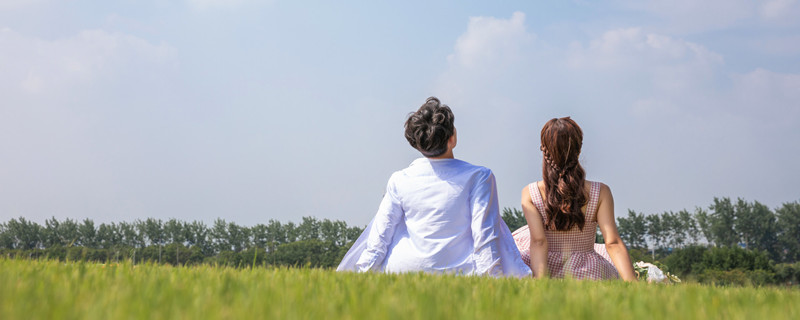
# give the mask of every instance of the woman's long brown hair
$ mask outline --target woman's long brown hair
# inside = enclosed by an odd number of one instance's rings
[[[568,117],[551,119],[544,126],[541,132],[541,149],[543,153],[543,178],[545,185],[545,191],[544,202],[547,221],[545,228],[549,230],[570,230],[576,225],[582,230],[585,223],[585,217],[581,210],[588,200],[584,191],[585,173],[579,162],[579,157],[582,145],[583,133],[577,123]]]

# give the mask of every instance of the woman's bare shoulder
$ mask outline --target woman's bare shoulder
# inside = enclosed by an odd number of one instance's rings
[[[606,191],[610,191],[610,187],[606,184],[600,181],[595,181],[585,180],[585,187],[587,190],[591,188],[592,184],[596,183],[597,184],[598,184],[601,191],[601,192],[605,190]]]
[[[521,191],[521,195],[524,203],[526,199],[528,202],[532,201],[531,198],[530,189],[534,183],[531,183],[524,186]]]
[[[610,187],[606,184],[602,182],[598,181],[593,182],[599,185],[599,199],[601,202],[605,199],[613,199],[612,193]],[[586,181],[590,184],[592,182]]]

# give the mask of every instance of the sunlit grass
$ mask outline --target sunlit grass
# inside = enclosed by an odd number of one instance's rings
[[[415,274],[398,275],[341,273],[318,269],[277,269],[271,268],[239,269],[209,266],[179,267],[128,264],[108,265],[0,259],[0,319],[243,319],[256,318],[279,319],[408,319],[412,318],[471,319],[578,318],[623,319],[710,318],[739,319],[800,319],[800,290],[783,288],[717,287],[689,284],[667,286],[637,283],[516,279],[503,279]]]

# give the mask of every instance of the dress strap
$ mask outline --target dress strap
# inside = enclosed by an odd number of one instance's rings
[[[542,196],[538,187],[538,180],[536,182],[529,184],[529,192],[531,196],[531,200],[536,207],[543,219],[545,225],[548,223]]]
[[[591,181],[590,183],[590,187],[589,200],[587,205],[586,214],[586,221],[595,221],[596,216],[599,202],[599,198],[601,186],[599,182]]]

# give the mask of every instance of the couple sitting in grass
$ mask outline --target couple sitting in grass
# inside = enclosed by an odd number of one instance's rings
[[[614,217],[613,199],[609,188],[604,183],[585,181],[585,173],[578,160],[582,144],[582,130],[569,117],[549,120],[541,131],[541,148],[543,155],[543,180],[526,186],[522,192],[522,208],[528,224],[512,234],[500,216],[495,179],[491,170],[455,159],[452,152],[458,140],[452,110],[432,96],[405,122],[405,135],[410,144],[425,156],[412,162],[409,167],[394,173],[389,180],[376,216],[343,259],[337,270],[359,271],[452,273],[469,275],[554,277],[558,278],[569,277],[583,279],[612,279],[620,277],[629,281],[635,278],[627,250],[618,234]],[[606,244],[595,247],[595,230],[599,226]]]

